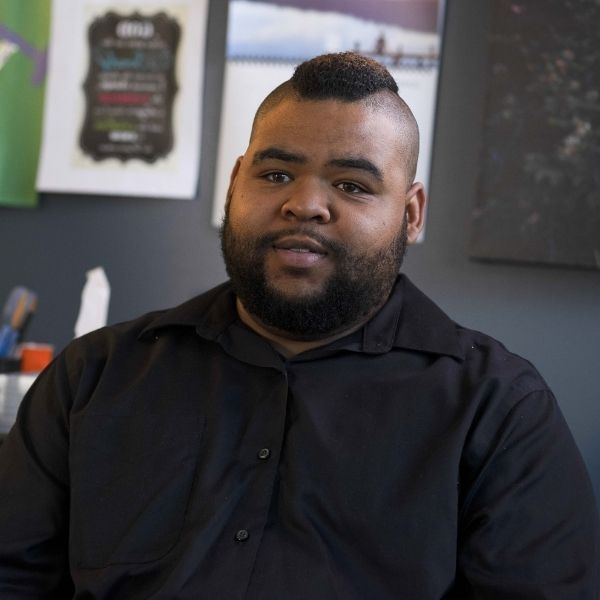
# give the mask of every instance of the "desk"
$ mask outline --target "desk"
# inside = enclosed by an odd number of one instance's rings
[[[0,435],[6,434],[14,423],[19,405],[24,396],[37,377],[38,373],[29,374],[13,373],[0,374]]]

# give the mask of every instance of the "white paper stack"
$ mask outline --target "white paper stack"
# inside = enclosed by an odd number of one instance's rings
[[[35,380],[38,374],[23,374],[16,373],[12,374],[0,374],[0,434],[7,433],[14,423],[20,403],[30,387]]]

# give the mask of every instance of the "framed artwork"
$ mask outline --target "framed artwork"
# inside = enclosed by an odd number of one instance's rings
[[[48,86],[44,117],[43,140],[37,181],[38,189],[46,191],[191,199],[195,197],[200,156],[200,124],[206,23],[209,0],[53,0]]]
[[[492,3],[492,17],[489,41],[489,70],[479,188],[476,204],[473,209],[469,252],[472,258],[513,261],[600,269],[600,98],[600,3],[595,0],[498,0]]]
[[[227,51],[213,209],[213,226],[219,226],[222,218],[230,172],[237,157],[245,151],[248,142],[253,116],[263,98],[279,84],[290,78],[296,65],[305,60],[323,53],[353,50],[372,57],[386,65],[398,83],[400,94],[412,109],[418,122],[421,135],[421,150],[417,176],[420,181],[428,182],[439,67],[444,0],[275,0],[230,0],[227,40]]]

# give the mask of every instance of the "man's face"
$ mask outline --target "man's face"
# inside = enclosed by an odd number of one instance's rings
[[[245,309],[264,324],[297,339],[319,339],[349,328],[367,317],[387,299],[401,263],[406,244],[415,241],[421,227],[422,187],[418,183],[409,190],[405,170],[406,151],[396,119],[385,109],[369,107],[360,102],[346,103],[335,101],[298,101],[287,99],[271,110],[258,122],[246,154],[240,158],[233,171],[222,237],[224,259],[236,292]]]

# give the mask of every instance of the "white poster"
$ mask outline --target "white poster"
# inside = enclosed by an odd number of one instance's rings
[[[226,62],[212,221],[214,226],[219,226],[222,220],[230,172],[238,156],[244,153],[248,143],[253,116],[260,103],[273,88],[291,77],[297,64],[319,54],[352,50],[358,51],[385,64],[398,84],[400,94],[411,108],[419,125],[421,146],[416,179],[427,184],[429,177],[441,42],[441,32],[444,0],[438,0],[285,0],[230,0]]]
[[[196,193],[200,154],[201,107],[206,25],[208,0],[53,0],[47,89],[44,116],[42,147],[37,179],[38,190],[46,191],[191,199]]]

